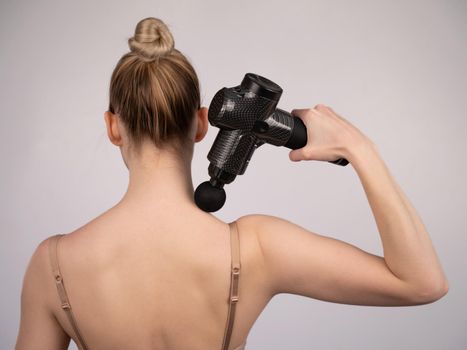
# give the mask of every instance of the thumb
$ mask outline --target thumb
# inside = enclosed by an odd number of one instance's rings
[[[289,151],[289,159],[292,161],[296,162],[300,161],[304,159],[302,149],[298,149],[294,150],[293,149],[290,153]]]

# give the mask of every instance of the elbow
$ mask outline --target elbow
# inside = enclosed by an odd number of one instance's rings
[[[422,287],[423,288],[418,288],[413,297],[413,301],[415,305],[420,305],[432,303],[442,298],[448,293],[449,289],[449,285],[447,279],[444,279],[440,281],[431,285]]]

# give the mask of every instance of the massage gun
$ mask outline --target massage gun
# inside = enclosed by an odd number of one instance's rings
[[[195,191],[194,198],[198,207],[207,212],[213,212],[218,210],[225,204],[226,196],[223,186],[232,182],[236,176],[244,173],[255,150],[265,143],[295,149],[301,148],[307,144],[307,133],[305,125],[300,118],[276,107],[283,91],[281,87],[269,80],[256,74],[247,73],[240,85],[230,88],[223,88],[216,93],[209,107],[208,116],[210,124],[220,129],[210,150],[207,157],[210,162],[208,169],[210,180],[200,184]],[[349,164],[345,158],[328,162],[343,166]]]

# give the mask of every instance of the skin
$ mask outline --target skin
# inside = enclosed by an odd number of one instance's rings
[[[179,157],[168,150],[159,150],[149,143],[144,144],[142,156],[136,157],[124,127],[117,115],[107,112],[104,117],[109,140],[120,149],[125,164],[129,171],[129,183],[127,191],[120,202],[93,220],[62,238],[59,247],[60,267],[77,322],[90,348],[95,349],[217,349],[221,347],[227,313],[227,300],[230,283],[230,237],[227,223],[197,208],[193,200],[193,186],[191,176],[192,147]],[[448,292],[448,283],[422,221],[388,170],[375,145],[355,127],[327,106],[318,105],[311,109],[294,110],[293,114],[301,118],[307,127],[309,143],[303,149],[290,151],[290,161],[347,159],[358,174],[375,218],[384,249],[384,257],[371,254],[345,242],[318,234],[284,219],[268,215],[250,214],[237,219],[240,237],[241,271],[239,290],[240,296],[230,346],[233,350],[246,339],[253,324],[269,301],[277,294],[290,293],[331,302],[362,305],[396,306],[419,305],[435,302]],[[46,239],[37,246],[25,273],[21,298],[21,319],[16,349],[66,349],[74,333],[60,305],[48,258]],[[190,135],[193,145],[203,139],[208,129],[207,109],[203,107],[194,116]]]

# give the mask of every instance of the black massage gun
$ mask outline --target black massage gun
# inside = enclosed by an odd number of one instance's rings
[[[276,107],[283,91],[281,87],[269,80],[256,74],[247,73],[240,85],[230,88],[223,88],[216,93],[209,107],[208,116],[210,124],[220,129],[210,150],[207,157],[210,162],[208,169],[210,180],[200,184],[195,191],[194,198],[198,207],[207,212],[213,212],[218,210],[225,204],[226,196],[223,186],[232,182],[236,176],[244,173],[255,150],[265,143],[295,149],[301,148],[307,144],[307,133],[305,125],[300,118]],[[344,166],[348,164],[347,159],[341,158],[330,162],[339,165]]]

